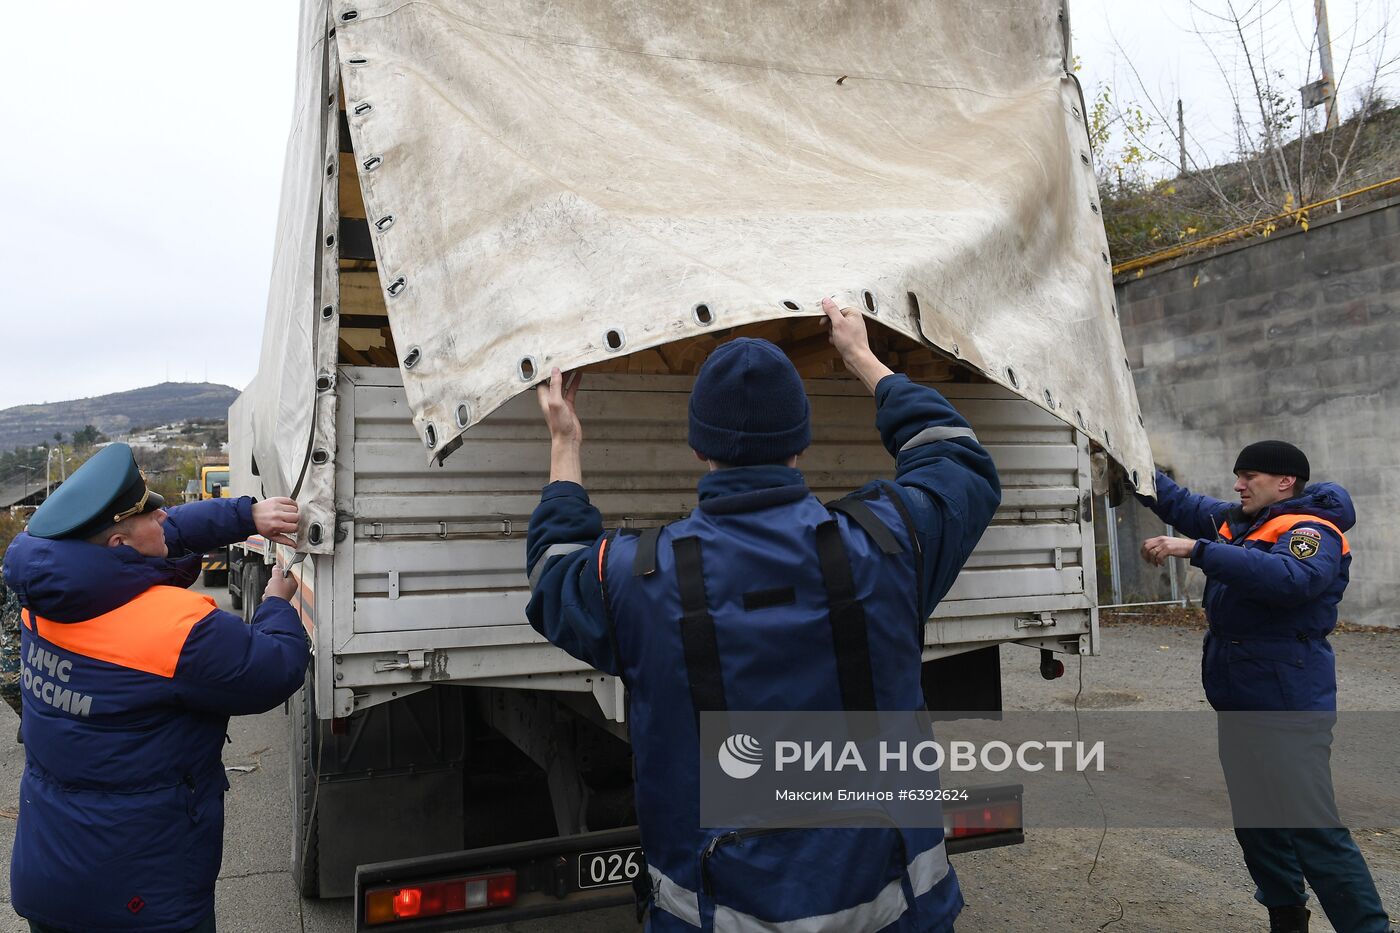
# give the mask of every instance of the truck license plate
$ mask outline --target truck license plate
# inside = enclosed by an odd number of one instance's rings
[[[578,887],[582,889],[606,887],[631,883],[646,869],[641,847],[627,847],[616,849],[581,853],[578,858]]]

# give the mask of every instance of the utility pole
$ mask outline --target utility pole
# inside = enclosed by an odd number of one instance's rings
[[[25,471],[24,478],[24,495],[21,502],[28,499],[29,491],[30,475],[37,471],[37,466],[27,466],[21,465],[20,468]]]
[[[1335,84],[1331,51],[1330,36],[1326,6],[1326,0],[1314,0],[1316,24],[1316,33],[1319,49],[1319,57],[1322,73],[1321,81],[1325,95],[1326,117],[1326,129],[1336,129],[1338,122],[1335,94]]]
[[[53,473],[51,469],[55,453],[57,453],[59,468],[60,482],[66,482],[66,461],[65,452],[60,444],[57,448],[51,448],[47,449],[45,470],[46,474],[45,482],[46,490],[46,497],[51,493]]]
[[[1183,101],[1179,98],[1177,103],[1178,119],[1179,165],[1179,177],[1184,176],[1187,172],[1187,157],[1185,135],[1184,114]]]

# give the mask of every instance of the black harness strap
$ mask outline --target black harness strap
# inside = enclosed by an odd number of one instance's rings
[[[709,611],[705,590],[700,540],[694,536],[673,540],[677,578],[682,608],[681,636],[691,695],[698,729],[700,712],[728,711],[721,676],[720,657],[714,620]]]
[[[876,703],[866,618],[863,606],[856,598],[848,554],[836,521],[829,521],[817,526],[816,535],[818,557],[827,599],[843,707],[849,711],[876,710]]]
[[[886,524],[879,519],[865,502],[854,498],[843,498],[828,504],[827,509],[844,513],[863,529],[874,541],[885,554],[898,554],[904,549]]]
[[[659,537],[663,526],[648,527],[641,532],[636,547],[633,565],[633,576],[649,576],[655,572],[657,564],[656,553]]]
[[[922,549],[913,520],[907,505],[898,490],[882,484],[887,497],[904,523],[914,561],[916,576],[916,600],[921,601],[923,597],[925,568]],[[924,634],[923,632],[925,620],[920,620],[916,631],[918,643],[922,647]]]

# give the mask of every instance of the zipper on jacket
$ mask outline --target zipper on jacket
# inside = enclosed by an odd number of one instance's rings
[[[742,845],[743,840],[784,832],[797,831],[797,828],[783,827],[779,828],[758,828],[747,830],[726,832],[715,836],[707,845],[701,857],[702,890],[708,896],[713,896],[713,891],[709,865],[710,859],[720,847],[730,845]]]

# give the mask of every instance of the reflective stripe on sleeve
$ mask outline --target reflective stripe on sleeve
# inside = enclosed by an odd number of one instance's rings
[[[900,453],[922,445],[955,438],[965,437],[977,441],[976,435],[971,428],[944,426],[927,427],[911,438],[899,448]]]
[[[529,586],[532,593],[533,593],[546,566],[552,558],[565,555],[579,550],[586,549],[588,545],[573,543],[562,543],[550,546],[539,559],[529,577]]]

